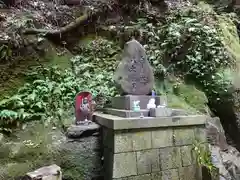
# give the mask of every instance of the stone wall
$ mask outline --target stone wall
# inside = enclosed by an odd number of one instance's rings
[[[163,180],[167,179],[176,180],[202,180],[200,168],[196,164],[196,157],[193,152],[193,143],[197,140],[202,142],[206,142],[205,123],[206,117],[204,116],[168,117],[160,118],[134,119],[122,120],[120,130],[118,127],[119,119],[109,118],[109,116],[100,115],[101,117],[97,118],[99,123],[105,126],[103,129],[104,163],[104,180],[110,180],[114,179],[123,180]],[[134,124],[136,124],[136,128],[125,129],[128,127]],[[155,124],[156,125],[151,127],[151,124]]]

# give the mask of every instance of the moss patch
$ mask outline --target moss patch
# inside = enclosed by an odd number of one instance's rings
[[[49,133],[51,129],[46,127],[39,123],[33,123],[28,125],[27,129],[20,130],[10,137],[6,137],[1,143],[1,150],[0,163],[4,168],[1,173],[0,176],[4,177],[4,179],[12,179],[15,177],[21,176],[28,172],[36,169],[42,166],[45,166],[54,163],[55,160],[53,154],[58,153],[54,149],[52,138]]]
[[[7,77],[7,81],[6,81],[1,84],[0,93],[0,100],[4,98],[6,96],[10,96],[14,95],[19,88],[23,86],[26,81],[24,73],[28,71],[30,71],[35,67],[40,65],[45,66],[47,67],[56,65],[63,69],[69,68],[70,66],[70,59],[73,55],[71,53],[65,50],[63,54],[61,56],[55,46],[50,43],[48,45],[48,49],[43,57],[42,56],[39,60],[33,59],[27,59],[19,60],[19,63],[13,68],[9,68],[5,73]]]
[[[175,80],[171,80],[167,79],[164,83],[159,81],[156,82],[156,89],[158,94],[166,94],[168,102],[168,106],[172,108],[175,108],[184,109],[193,113],[207,113],[207,105],[206,105],[208,101],[206,96],[205,93],[199,90],[193,85],[189,85],[183,82],[184,81],[179,82]],[[165,86],[164,88],[162,87]]]

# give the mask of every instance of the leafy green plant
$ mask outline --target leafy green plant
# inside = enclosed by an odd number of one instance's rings
[[[116,90],[112,83],[113,69],[113,64],[112,53],[116,51],[111,49],[109,46],[102,46],[102,43],[109,44],[106,40],[94,41],[98,54],[92,52],[92,46],[89,46],[90,50],[87,47],[81,57],[77,56],[72,59],[73,70],[69,69],[64,71],[56,67],[47,68],[41,67],[37,67],[32,73],[28,73],[27,75],[29,82],[22,87],[15,96],[6,98],[0,102],[0,129],[6,131],[11,131],[12,127],[17,127],[26,122],[34,120],[42,120],[46,125],[51,124],[62,127],[64,126],[64,118],[71,115],[73,111],[74,99],[77,93],[81,91],[90,91],[97,100],[97,104],[101,106],[112,96],[116,95]],[[108,59],[112,66],[109,65],[103,63],[108,62]],[[98,41],[101,45],[97,45]],[[83,60],[88,59],[88,62]],[[104,67],[109,67],[105,69]]]
[[[85,70],[87,69],[89,73],[97,73],[100,69],[100,71],[104,70],[106,71],[113,72],[116,68],[117,64],[116,57],[119,53],[120,52],[120,48],[118,45],[111,41],[106,40],[101,38],[97,38],[85,46],[80,48],[79,52],[82,54],[71,59],[73,70],[75,74],[80,74],[79,71]]]
[[[213,164],[211,158],[211,152],[207,149],[206,144],[201,143],[197,141],[193,144],[193,149],[196,155],[197,160],[198,164],[206,167],[210,172],[210,173],[214,174],[212,173],[216,172],[216,168]]]
[[[186,79],[192,81],[197,85],[201,87],[208,97],[215,100],[220,100],[222,96],[226,95],[232,82],[224,77],[225,73],[220,70],[223,68],[235,66],[235,59],[232,58],[229,53],[223,42],[222,33],[219,29],[217,18],[219,18],[214,12],[204,6],[194,5],[190,7],[183,7],[180,9],[171,10],[166,17],[164,22],[152,23],[146,18],[141,18],[136,22],[132,22],[131,26],[140,29],[143,33],[146,43],[145,47],[150,61],[154,68],[156,76],[159,76],[163,71],[177,76],[181,76],[182,79]]]
[[[197,160],[197,162],[200,166],[204,166],[209,172],[214,179],[220,178],[219,177],[219,176],[223,176],[221,177],[226,178],[223,174],[219,173],[218,169],[217,168],[212,162],[211,152],[209,150],[206,143],[200,143],[199,141],[195,141],[195,143],[193,145],[193,151],[195,152]]]

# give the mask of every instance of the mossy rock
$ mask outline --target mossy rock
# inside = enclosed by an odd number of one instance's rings
[[[52,127],[46,127],[42,124],[38,122],[33,122],[27,126],[24,130],[20,130],[11,137],[5,139],[0,146],[0,163],[3,168],[0,168],[0,179],[11,180],[17,177],[24,176],[28,172],[30,172],[47,165],[56,164],[61,167],[63,173],[63,177],[68,180],[85,179],[87,180],[100,175],[101,169],[100,141],[98,136],[92,136],[78,141],[70,140],[70,142],[60,130],[52,130]]]

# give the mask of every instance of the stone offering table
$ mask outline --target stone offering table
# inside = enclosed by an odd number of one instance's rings
[[[206,142],[205,124],[207,117],[202,115],[188,116],[160,117],[149,117],[141,118],[137,117],[127,118],[101,113],[95,113],[95,121],[102,126],[102,130],[104,154],[104,180],[201,180],[201,170],[196,164],[196,157],[193,152],[193,143],[197,140],[201,142]]]

